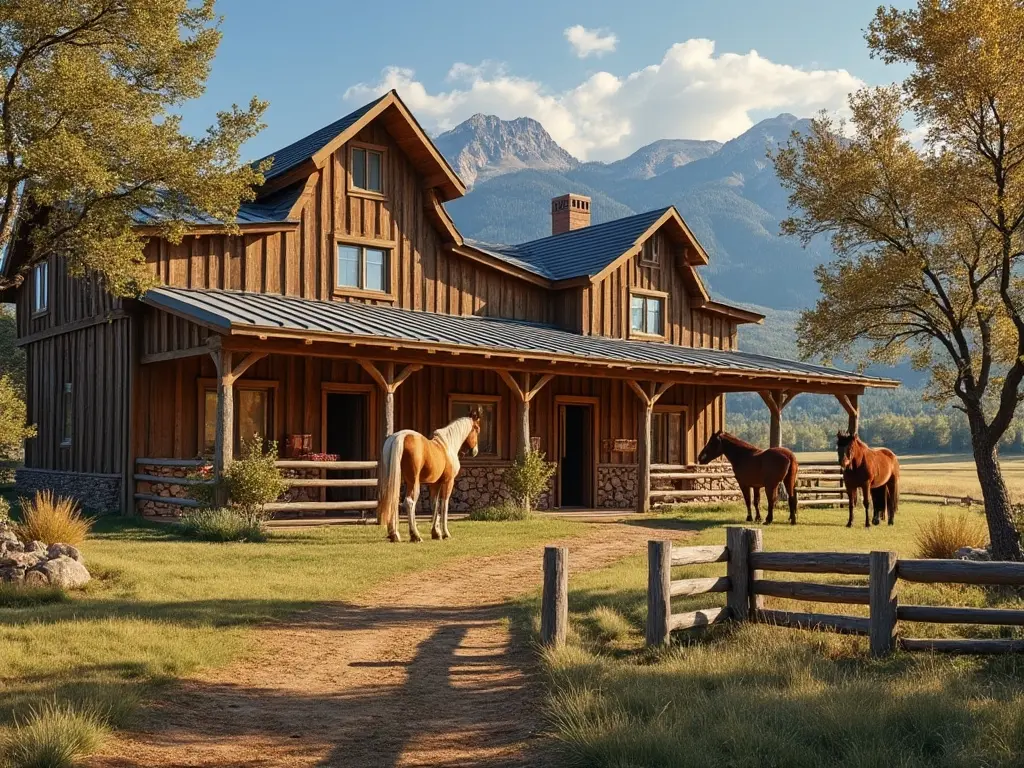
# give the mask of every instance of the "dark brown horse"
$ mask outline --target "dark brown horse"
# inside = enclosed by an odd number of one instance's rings
[[[794,454],[788,449],[779,447],[766,449],[761,449],[723,431],[718,431],[712,435],[697,459],[700,464],[705,464],[724,454],[731,465],[744,498],[747,510],[747,521],[751,521],[751,490],[753,490],[756,521],[761,521],[759,505],[761,488],[765,489],[768,507],[765,523],[771,525],[780,482],[784,485],[789,498],[790,523],[795,525],[797,505],[796,485],[798,470],[798,463]]]
[[[863,492],[866,528],[880,523],[880,513],[887,513],[888,524],[893,526],[898,504],[900,467],[898,459],[892,451],[885,448],[871,449],[855,434],[850,435],[839,432],[837,436],[838,461],[843,471],[843,479],[849,502],[849,515],[847,527],[852,527],[854,506],[858,489]],[[869,521],[869,508],[874,503],[874,518]]]

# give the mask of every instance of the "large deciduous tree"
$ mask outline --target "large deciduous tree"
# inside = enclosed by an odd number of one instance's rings
[[[0,9],[0,250],[10,246],[19,212],[33,221],[26,259],[19,259],[17,271],[0,280],[0,289],[19,284],[35,262],[54,254],[66,255],[72,273],[99,272],[112,292],[127,296],[147,286],[141,265],[143,242],[132,226],[132,214],[141,206],[158,206],[165,216],[158,233],[174,241],[184,234],[183,220],[190,211],[202,210],[226,222],[233,222],[241,200],[251,199],[253,186],[262,180],[258,169],[239,163],[239,146],[262,128],[260,121],[266,105],[254,98],[247,107],[218,112],[216,124],[198,139],[184,134],[175,107],[201,94],[221,36],[213,0],[14,0],[5,0]]]
[[[1012,422],[1024,379],[1024,294],[1021,269],[1024,221],[1024,6],[1020,0],[921,0],[910,10],[878,9],[866,38],[872,54],[887,63],[908,65],[911,73],[901,85],[863,90],[851,96],[849,126],[837,125],[825,116],[815,120],[808,135],[797,136],[774,158],[778,174],[789,191],[793,216],[783,223],[783,232],[807,239],[830,233],[838,258],[816,271],[822,294],[815,308],[803,314],[798,329],[803,353],[831,357],[868,345],[870,359],[886,362],[909,356],[917,367],[932,370],[931,396],[954,404],[966,414],[995,557],[1021,560],[1021,548],[998,459],[997,444]],[[904,127],[911,115],[924,132],[922,146],[916,148]]]

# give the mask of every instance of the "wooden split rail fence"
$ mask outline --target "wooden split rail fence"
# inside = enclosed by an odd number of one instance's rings
[[[377,461],[326,461],[280,460],[275,463],[280,470],[322,470],[322,477],[284,477],[284,482],[291,487],[341,488],[376,488],[378,482],[376,477],[326,478],[327,471],[349,471],[366,472],[377,468]],[[375,499],[340,501],[322,501],[291,501],[277,502],[266,505],[266,510],[271,512],[352,511],[363,512],[376,509]],[[205,466],[211,466],[209,462],[199,459],[163,459],[141,458],[136,460],[137,466],[169,467],[192,470],[197,470]],[[213,483],[211,480],[137,473],[133,476],[136,483],[143,482],[185,486]],[[164,496],[137,492],[133,495],[136,501],[150,501],[183,507],[197,507],[200,503],[187,497]]]
[[[900,559],[895,552],[847,553],[825,552],[764,552],[761,529],[728,527],[726,545],[675,547],[667,540],[648,541],[648,609],[645,640],[650,647],[667,644],[673,631],[687,630],[728,621],[753,621],[785,627],[828,631],[867,636],[872,655],[885,656],[897,649],[980,654],[1024,652],[1024,639],[936,639],[903,637],[898,631],[899,623],[976,624],[1024,627],[1024,610],[898,604],[898,582],[979,584],[993,586],[1024,587],[1024,563],[926,559]],[[545,554],[545,589],[543,599],[542,642],[557,645],[564,638],[567,619],[567,589],[549,590],[549,567],[557,570],[559,584],[568,577],[566,550],[549,547]],[[764,597],[868,606],[868,616],[803,612],[765,608]],[[867,577],[867,585],[826,584],[765,578],[764,571],[816,574],[841,574]],[[671,598],[721,592],[725,597],[723,606],[673,614]],[[672,580],[673,567],[725,562],[725,575]]]

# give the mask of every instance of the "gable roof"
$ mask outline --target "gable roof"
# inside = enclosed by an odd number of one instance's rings
[[[297,219],[291,218],[290,212],[303,193],[303,184],[295,183],[257,201],[243,202],[233,223],[240,226],[247,225],[290,223],[297,223]],[[168,219],[167,214],[158,206],[145,206],[137,209],[133,214],[134,224],[143,227],[160,225]],[[187,216],[185,223],[194,226],[223,226],[223,222],[204,212],[196,210]]]

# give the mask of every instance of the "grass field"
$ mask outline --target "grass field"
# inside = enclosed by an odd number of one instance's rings
[[[32,701],[51,700],[119,703],[146,696],[155,685],[181,677],[201,667],[225,664],[246,647],[252,624],[296,613],[321,601],[344,601],[387,579],[444,564],[458,558],[512,551],[587,530],[584,524],[542,518],[526,522],[498,524],[462,522],[452,524],[454,538],[444,543],[428,541],[421,545],[388,545],[377,526],[344,526],[278,533],[262,544],[215,544],[180,540],[169,527],[106,519],[81,549],[95,578],[88,588],[65,601],[39,606],[3,607],[4,594],[0,592],[0,731]]]
[[[980,499],[981,491],[973,459],[969,454],[924,454],[920,455],[900,455],[901,475],[901,490],[962,496],[970,495],[973,499]],[[1005,455],[1000,457],[1004,478],[1013,499],[1024,501],[1024,455]],[[836,452],[807,452],[798,454],[798,460],[804,462],[836,462]]]
[[[650,652],[642,647],[646,608],[646,562],[640,553],[634,558],[570,580],[571,639],[567,646],[544,656],[550,680],[549,708],[566,766],[642,766],[1010,766],[1024,763],[1024,659],[1014,656],[975,658],[899,653],[883,661],[869,658],[865,638],[754,625],[714,627],[702,633],[676,633],[671,649]],[[801,509],[799,526],[776,524],[763,532],[766,550],[894,550],[913,557],[916,527],[938,514],[980,514],[948,507],[903,503],[895,527],[845,529],[845,511]],[[900,582],[900,601],[952,605],[1022,606],[1019,596],[967,586],[912,585]],[[724,543],[724,524],[742,524],[744,515],[738,504],[679,511],[666,519],[666,535],[673,523],[699,530],[696,543]],[[913,625],[913,636],[1023,636],[1019,631],[993,628]],[[767,598],[769,607],[830,613],[866,613],[866,607],[809,603]],[[674,600],[675,612],[723,604],[723,594]],[[674,569],[674,578],[724,574],[724,564]],[[837,583],[866,583],[856,577],[794,575],[790,578]]]

